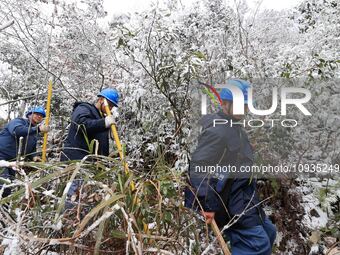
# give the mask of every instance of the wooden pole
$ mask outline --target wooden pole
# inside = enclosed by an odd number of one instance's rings
[[[224,254],[225,255],[231,255],[231,254],[227,245],[225,242],[223,237],[215,220],[213,219],[211,223],[211,226],[219,242],[221,247]]]

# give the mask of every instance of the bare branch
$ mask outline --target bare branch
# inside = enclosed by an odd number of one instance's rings
[[[14,20],[12,20],[7,23],[1,26],[0,27],[0,32],[5,29],[13,25],[14,24]]]

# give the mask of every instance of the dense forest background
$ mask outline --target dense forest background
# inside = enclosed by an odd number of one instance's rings
[[[249,135],[256,148],[256,161],[264,164],[307,163],[340,164],[340,96],[340,3],[336,0],[304,0],[297,8],[282,11],[251,9],[241,0],[229,6],[222,0],[199,0],[189,7],[185,7],[175,0],[154,4],[146,11],[108,16],[101,0],[84,0],[77,2],[62,0],[0,0],[0,126],[17,117],[21,117],[30,106],[46,104],[48,79],[53,79],[53,94],[48,159],[48,163],[24,163],[24,171],[13,185],[18,190],[1,204],[8,204],[0,212],[6,224],[0,227],[1,250],[6,254],[125,254],[125,251],[140,254],[218,254],[218,243],[199,217],[183,207],[183,190],[189,158],[197,137],[197,95],[202,92],[207,93],[197,81],[213,84],[220,83],[231,77],[246,79],[254,84],[255,94],[262,95],[257,104],[262,107],[269,107],[272,86],[304,87],[312,91],[312,100],[307,105],[313,116],[306,116],[295,110],[289,112],[290,117],[298,120],[299,124],[295,129],[279,126],[250,129]],[[340,237],[340,180],[338,173],[290,178],[284,175],[279,178],[258,180],[262,198],[273,197],[264,203],[266,210],[278,228],[279,232],[273,254],[330,254]],[[107,86],[116,88],[123,96],[116,112],[118,129],[132,174],[125,174],[114,151],[110,158],[97,157],[94,165],[84,162],[59,164],[60,149],[68,127],[73,105],[76,101],[94,102],[99,91]],[[80,206],[75,214],[63,215],[64,192],[67,182],[80,176],[85,179]],[[136,190],[129,189],[131,181],[136,183]]]

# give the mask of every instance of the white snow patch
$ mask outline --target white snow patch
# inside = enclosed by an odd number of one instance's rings
[[[319,254],[319,246],[317,245],[313,245],[311,248],[309,255],[310,254]]]
[[[47,191],[43,191],[43,195],[48,196],[52,196],[52,195],[54,192],[54,190],[45,190]]]
[[[19,244],[19,240],[18,238],[8,239],[4,238],[1,244],[2,246],[6,246],[6,248],[3,254],[6,255],[14,255],[12,254],[20,255],[24,254],[20,249]]]
[[[304,225],[311,229],[319,229],[325,227],[328,221],[328,217],[326,213],[322,211],[320,207],[317,206],[319,203],[318,199],[313,196],[313,194],[308,194],[310,195],[305,195],[303,198],[303,205],[306,213],[303,218]],[[313,209],[316,210],[320,217],[311,216],[309,212]]]
[[[50,227],[53,229],[57,231],[61,230],[61,229],[63,225],[61,220],[60,220],[56,223],[58,224],[54,224]]]

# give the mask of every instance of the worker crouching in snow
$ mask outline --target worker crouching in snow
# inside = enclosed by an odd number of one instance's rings
[[[106,116],[105,111],[105,105],[104,100],[106,99],[109,105],[110,110],[114,107],[118,107],[119,97],[117,90],[108,88],[101,91],[97,96],[98,98],[95,104],[92,104],[84,102],[76,102],[74,106],[71,118],[71,123],[61,156],[61,161],[74,160],[80,160],[95,151],[90,152],[90,144],[95,139],[98,144],[98,149],[97,151],[98,155],[109,156],[109,140],[110,128],[115,122],[114,115]],[[76,193],[82,182],[83,181],[78,179],[73,182],[68,192],[68,196],[69,198]],[[66,208],[74,207],[70,203],[66,203]],[[97,146],[93,146],[94,149]]]
[[[50,131],[47,125],[41,124],[42,120],[47,116],[43,107],[36,107],[29,110],[26,114],[26,118],[16,118],[10,121],[4,128],[0,133],[0,160],[11,161],[15,161],[17,157],[18,153],[26,159],[31,160],[37,160],[36,151],[36,146],[39,133],[44,133]],[[12,181],[15,179],[15,171],[10,167],[7,167],[0,169],[0,177],[7,180]],[[5,188],[2,193],[2,197],[8,196],[11,192],[11,188]],[[19,145],[20,137],[23,137],[21,150],[19,153]],[[0,190],[3,186],[0,181]]]
[[[254,177],[249,174],[221,172],[221,173],[214,172],[210,173],[197,171],[197,169],[205,169],[210,166],[232,166],[238,169],[242,166],[252,166],[254,159],[254,153],[247,136],[241,125],[214,125],[214,119],[225,119],[227,123],[239,121],[243,118],[243,115],[233,115],[233,97],[230,89],[224,88],[220,94],[222,101],[222,110],[214,114],[206,115],[200,120],[203,130],[199,138],[196,150],[193,152],[189,168],[189,176],[191,188],[186,189],[185,196],[185,202],[187,207],[192,208],[200,212],[205,218],[208,224],[214,219],[219,227],[222,228],[229,223],[232,218],[239,215],[241,216],[234,225],[228,228],[225,232],[230,241],[233,255],[266,255],[271,254],[272,246],[276,236],[276,228],[266,216],[260,204],[260,200],[256,191],[256,181]],[[247,104],[249,83],[245,81],[236,79],[230,79],[227,83],[236,87],[243,92],[245,105],[245,113],[248,109]]]

